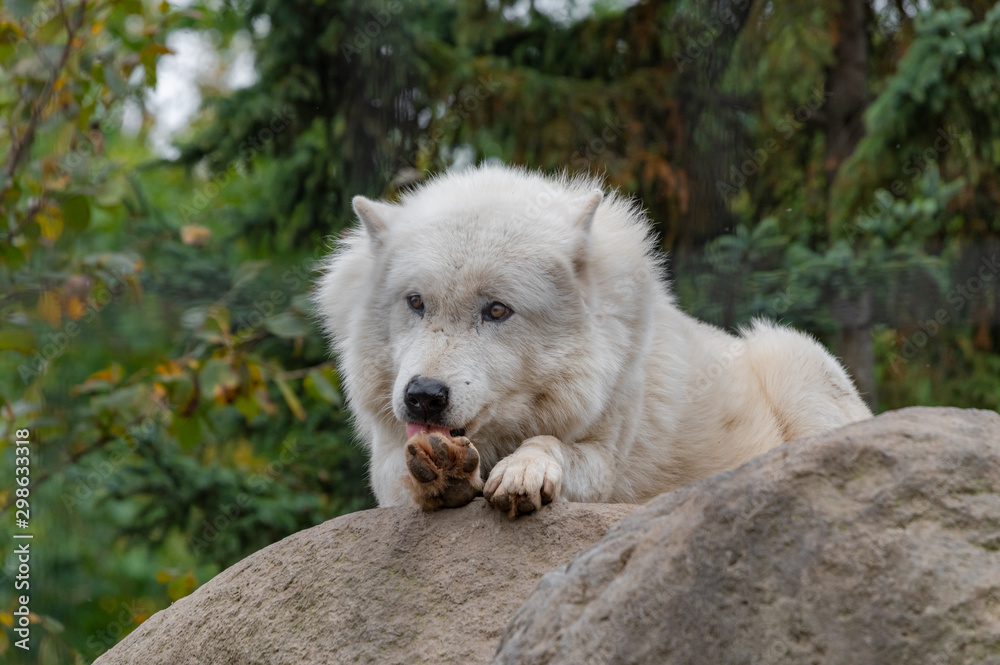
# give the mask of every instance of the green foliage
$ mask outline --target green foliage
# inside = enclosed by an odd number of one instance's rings
[[[834,121],[835,87],[851,32],[844,17],[849,0],[826,0],[807,9],[790,2],[601,2],[580,14],[548,15],[535,3],[266,0],[174,6],[149,0],[15,0],[0,10],[0,459],[12,461],[11,431],[29,427],[34,443],[32,505],[39,584],[31,590],[37,648],[24,655],[0,628],[3,662],[88,662],[157,611],[249,553],[300,529],[373,504],[365,477],[365,454],[354,444],[337,372],[317,329],[308,296],[317,260],[351,219],[349,200],[356,194],[393,197],[431,172],[490,158],[551,170],[598,174],[643,202],[669,251],[676,292],[685,309],[722,326],[739,327],[759,315],[800,326],[836,348],[850,329],[871,338],[869,367],[882,409],[920,403],[1000,408],[1000,303],[998,191],[1000,9],[976,2],[939,4],[911,17],[910,4],[864,5],[863,127]],[[238,91],[203,82],[203,107],[178,142],[180,159],[166,162],[147,147],[153,120],[143,103],[173,34],[182,29],[206,36],[224,55],[240,41],[252,44],[257,82]],[[0,528],[0,571],[11,572],[9,521]],[[9,624],[14,602],[6,579],[0,590],[0,623]],[[0,513],[10,518],[11,492],[0,484]],[[842,139],[852,146],[844,155],[830,150]]]
[[[876,193],[877,204],[842,238],[831,241],[824,251],[816,251],[784,234],[776,217],[767,217],[751,228],[740,224],[733,234],[722,235],[705,246],[704,260],[708,269],[697,276],[699,298],[692,297],[692,306],[702,317],[728,327],[745,324],[754,316],[786,319],[829,338],[835,335],[839,327],[826,304],[836,300],[847,301],[864,292],[874,295],[876,310],[889,311],[899,291],[916,281],[927,280],[937,292],[947,291],[951,279],[944,258],[926,253],[927,241],[939,232],[942,218],[947,217],[947,204],[964,185],[961,181],[941,185],[936,170],[930,169],[923,178],[919,195],[908,201],[895,199],[884,189]]]
[[[171,31],[194,26],[234,31],[226,16],[199,5],[182,10],[137,2],[9,3],[0,14],[0,104],[6,124],[2,137],[0,296],[0,450],[6,470],[13,459],[12,432],[28,427],[33,442],[31,503],[33,542],[31,605],[34,623],[31,652],[15,648],[5,628],[0,645],[5,662],[86,662],[114,644],[148,615],[186,594],[227,565],[288,534],[343,513],[371,506],[361,451],[353,445],[337,376],[313,322],[307,295],[320,247],[300,246],[260,261],[223,213],[254,194],[256,172],[267,172],[266,154],[248,154],[222,177],[207,178],[160,166],[144,145],[150,124],[142,102]],[[9,522],[4,522],[0,622],[9,626],[16,601],[12,594]],[[122,133],[122,120],[131,113],[142,121],[137,137]],[[0,492],[0,508],[10,517],[14,494],[9,485]]]
[[[878,185],[889,189],[891,178],[913,181],[931,164],[940,163],[941,172],[954,177],[965,176],[976,198],[983,197],[988,201],[970,201],[964,209],[986,208],[991,213],[973,215],[967,233],[997,233],[996,194],[975,186],[996,179],[1000,158],[996,137],[1000,136],[1000,120],[996,112],[1000,102],[1000,6],[993,6],[980,22],[971,22],[972,12],[964,8],[932,11],[915,19],[916,36],[906,55],[878,98],[868,108],[865,114],[867,133],[839,176],[835,189],[838,195],[832,213],[833,222],[843,224]]]

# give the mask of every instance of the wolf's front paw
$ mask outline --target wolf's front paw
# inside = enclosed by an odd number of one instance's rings
[[[427,511],[433,511],[443,507],[452,508],[464,506],[478,496],[483,486],[483,481],[480,475],[480,458],[478,452],[466,437],[448,438],[440,435],[423,432],[413,436],[407,443],[405,448],[407,465],[411,475],[404,477],[403,482],[412,497],[420,507]]]
[[[545,451],[530,447],[520,449],[499,462],[493,469],[483,491],[485,498],[493,504],[496,508],[512,517],[533,512],[557,498],[561,487],[562,469],[559,463]]]

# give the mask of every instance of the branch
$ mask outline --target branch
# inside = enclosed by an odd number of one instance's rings
[[[21,219],[8,234],[8,238],[12,244],[15,237],[21,234],[27,225],[37,214],[41,210],[44,200],[40,198],[30,206]]]
[[[28,288],[15,291],[13,291],[0,295],[0,305],[9,300],[14,300],[26,295],[29,295],[42,292],[42,288]]]
[[[122,437],[111,433],[106,433],[91,445],[71,454],[68,464],[67,464],[56,471],[62,472],[69,468],[85,456],[104,447],[109,443]],[[38,486],[51,478],[55,472],[50,470],[32,478],[31,486],[33,492]],[[10,497],[6,503],[0,507],[0,515],[2,515],[15,503],[16,499],[12,492]]]
[[[8,163],[5,169],[3,182],[0,186],[0,202],[3,201],[13,179],[14,174],[33,141],[35,132],[51,96],[60,73],[65,67],[68,61],[76,35],[84,23],[86,4],[86,0],[82,0],[78,9],[75,25],[66,24],[67,34],[67,40],[57,64],[53,68],[49,78],[32,108],[27,127],[15,143]],[[60,11],[63,11],[62,2],[60,1]],[[8,233],[9,238],[14,237]]]

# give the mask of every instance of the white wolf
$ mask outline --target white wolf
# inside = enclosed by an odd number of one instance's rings
[[[356,425],[371,454],[371,483],[380,506],[404,504],[423,480],[406,441],[419,432],[469,437],[482,460],[468,480],[477,491],[486,475],[484,495],[506,513],[527,513],[557,497],[586,502],[638,502],[740,464],[788,440],[818,434],[871,415],[842,366],[812,337],[762,320],[735,336],[685,315],[674,304],[645,214],[635,203],[586,178],[549,177],[505,166],[488,165],[441,176],[390,204],[356,197],[352,204],[364,228],[350,232],[327,263],[315,296],[324,326],[333,343]],[[446,452],[436,449],[438,466],[449,464]]]

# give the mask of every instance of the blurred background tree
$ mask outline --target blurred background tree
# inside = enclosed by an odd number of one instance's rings
[[[307,296],[317,260],[351,221],[349,199],[356,194],[391,197],[436,172],[492,159],[553,171],[594,174],[642,200],[656,225],[682,307],[728,329],[765,315],[810,331],[844,358],[867,399],[880,410],[922,403],[1000,409],[1000,161],[1000,10],[989,3],[831,0],[813,4],[748,0],[589,3],[261,0],[198,3],[131,0],[7,0],[0,12],[0,409],[0,454],[5,475],[13,468],[12,431],[26,427],[32,432],[33,650],[26,654],[12,645],[12,491],[1,483],[0,654],[15,663],[89,662],[144,620],[238,559],[297,530],[374,504],[366,486],[364,455],[352,438],[335,370],[318,333]],[[195,41],[206,45],[211,74],[199,80],[202,105],[172,144],[158,135],[166,116],[186,98],[164,97],[157,76]],[[239,86],[226,80],[244,55],[253,61]]]

